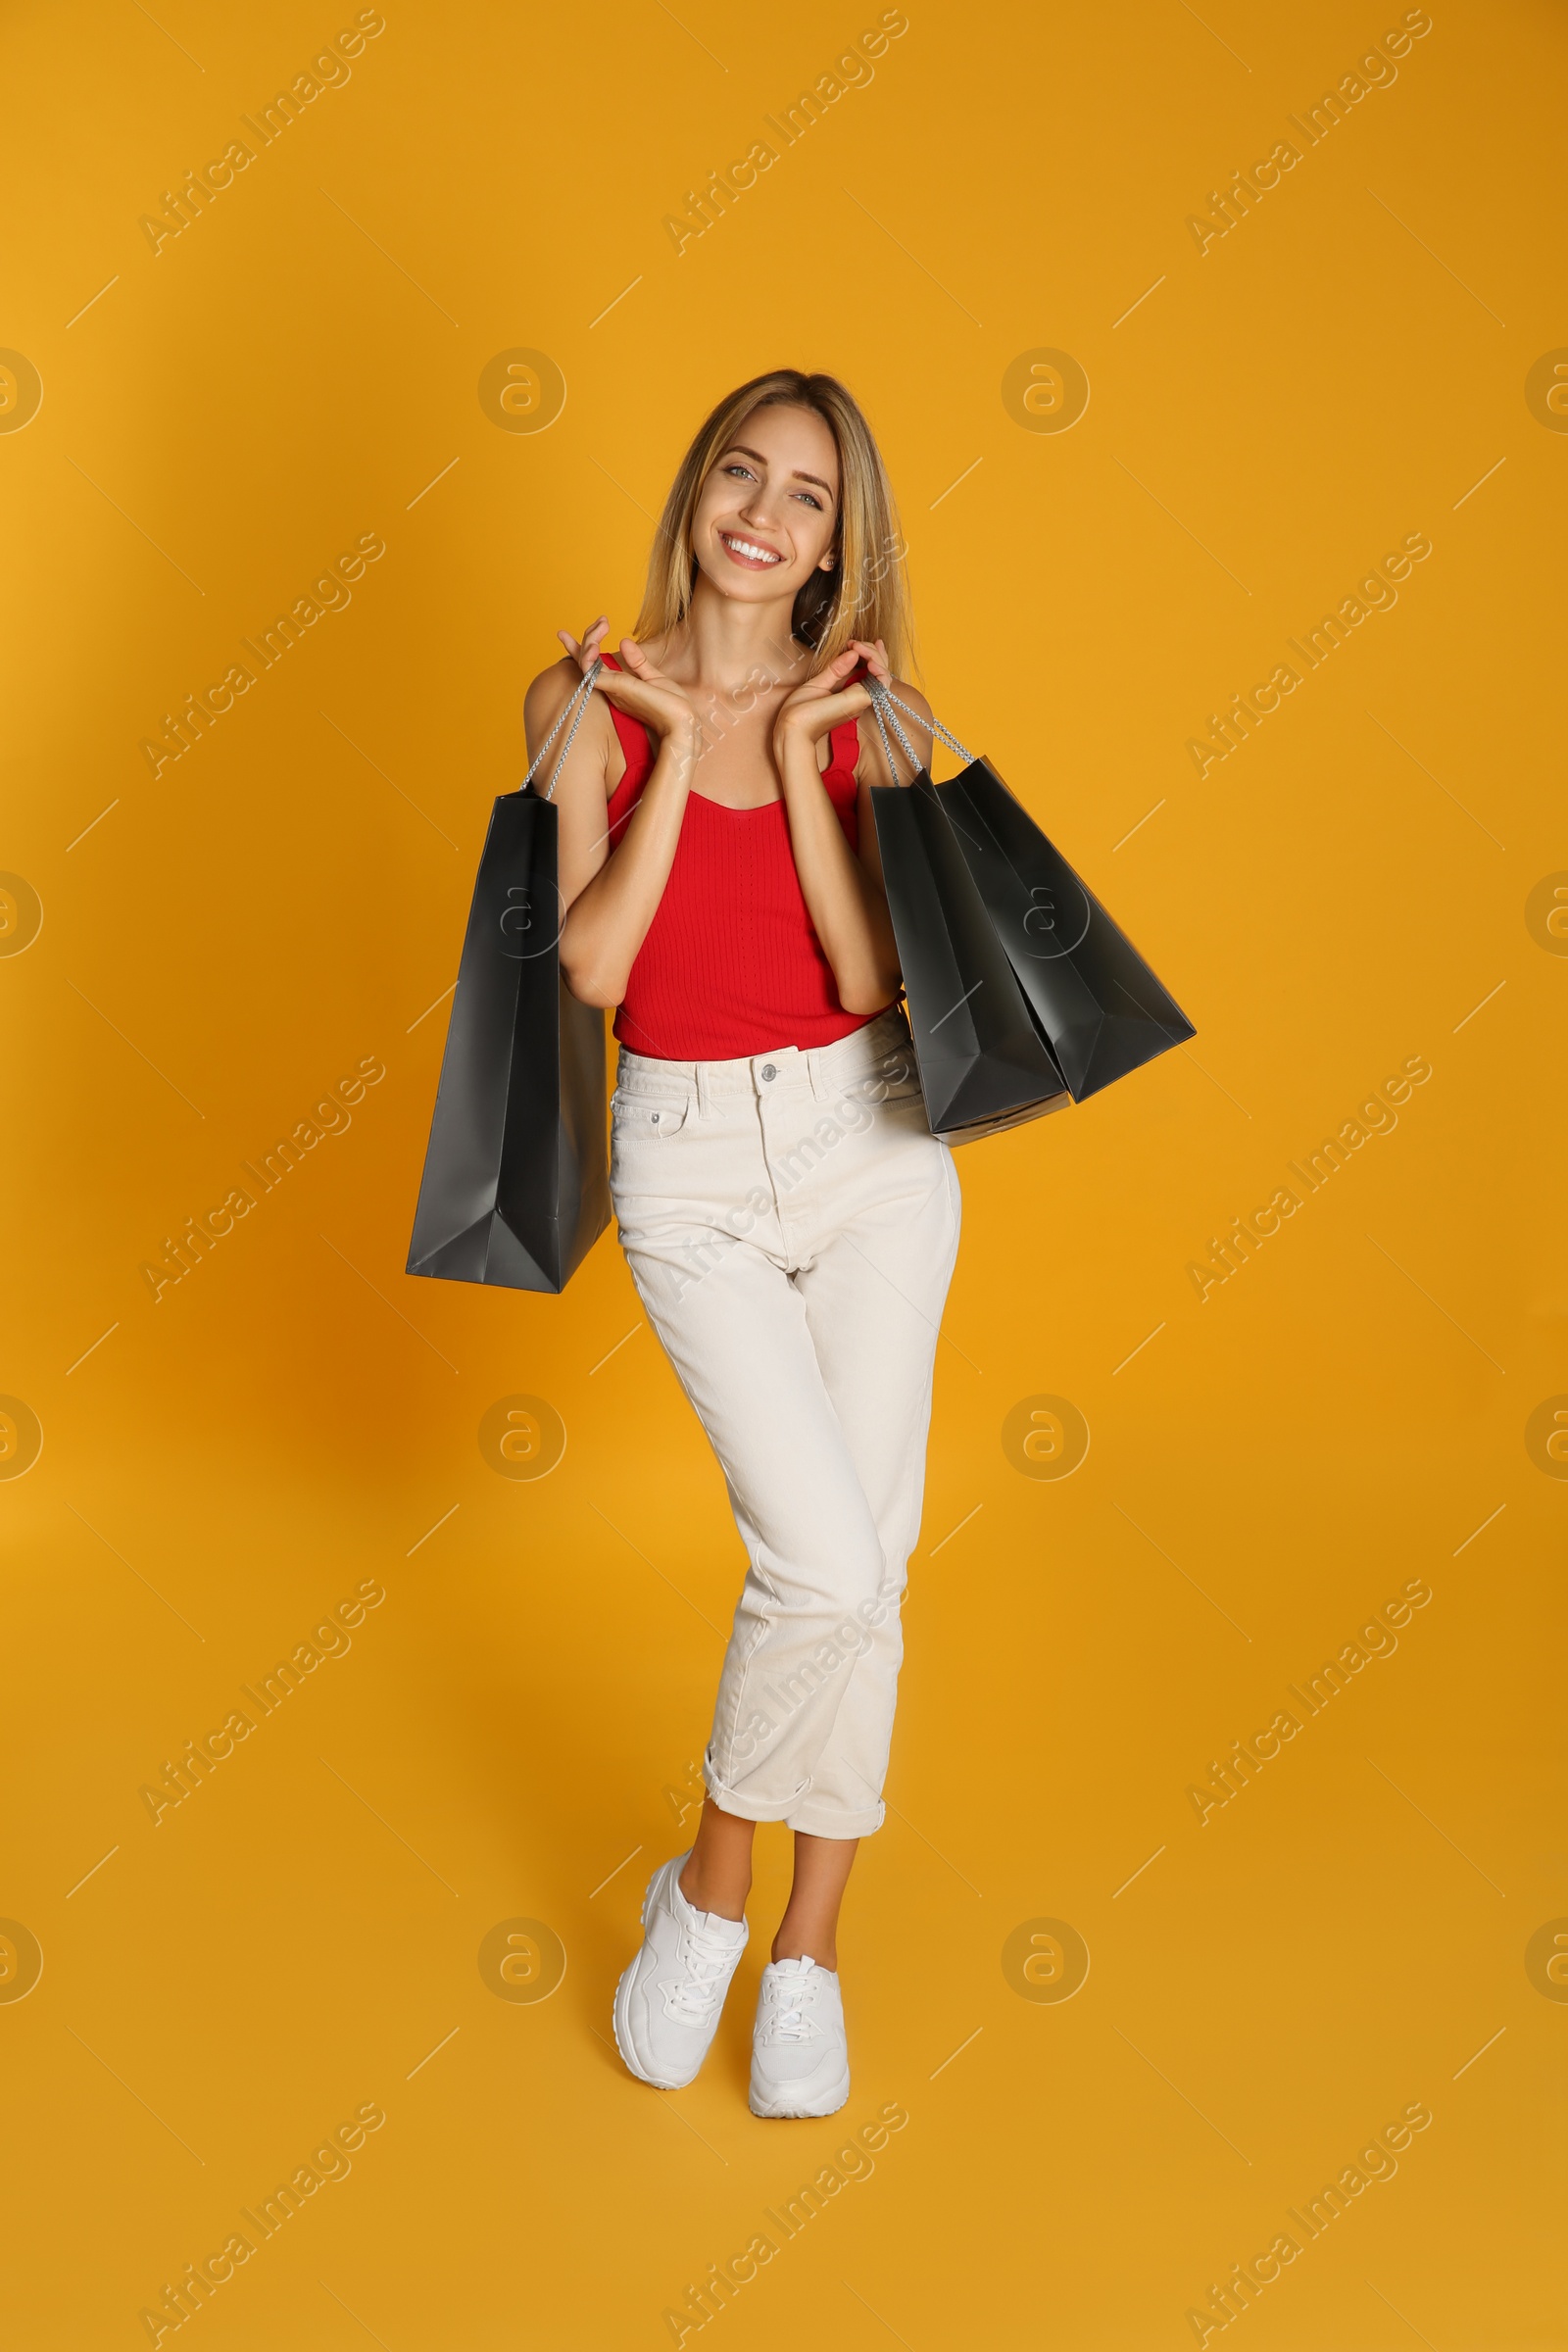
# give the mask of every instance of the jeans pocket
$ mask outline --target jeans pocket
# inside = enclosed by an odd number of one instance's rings
[[[617,1093],[612,1102],[612,1132],[614,1143],[660,1143],[678,1133],[687,1119],[689,1105],[687,1102],[673,1098],[653,1099],[640,1096],[625,1096]]]

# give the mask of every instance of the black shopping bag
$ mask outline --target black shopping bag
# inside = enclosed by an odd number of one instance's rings
[[[938,722],[935,730],[967,763],[959,775],[934,787],[1010,970],[1076,1101],[1080,1102],[1197,1033],[1194,1026],[1118,926],[984,758],[971,755]],[[913,750],[890,710],[888,716],[913,765]],[[890,692],[885,700],[914,718],[918,716]]]
[[[1070,1099],[1063,1078],[1023,1000],[936,789],[922,772],[909,787],[872,787],[871,801],[887,897],[900,957],[912,1041],[930,1128],[952,1144],[973,1140],[1059,1108]]]
[[[609,1221],[605,1013],[572,998],[560,971],[559,812],[550,798],[530,791],[532,767],[521,791],[496,799],[480,862],[462,956],[407,1267],[410,1274],[559,1294]],[[566,706],[581,717],[592,673]]]

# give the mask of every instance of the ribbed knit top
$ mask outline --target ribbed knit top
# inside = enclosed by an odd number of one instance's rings
[[[653,921],[631,968],[613,1033],[633,1054],[681,1061],[731,1059],[793,1046],[803,1050],[832,1043],[876,1017],[845,1011],[807,908],[792,852],[783,800],[749,808],[731,808],[690,790],[673,863]],[[646,727],[610,706],[627,765],[606,810],[612,849],[618,843],[652,770],[657,748]],[[851,718],[830,735],[830,763],[820,777],[853,851],[858,846],[857,796],[858,726]]]

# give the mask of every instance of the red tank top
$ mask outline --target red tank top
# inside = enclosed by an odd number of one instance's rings
[[[846,1012],[806,906],[790,845],[787,813],[782,801],[745,809],[730,808],[693,790],[688,795],[672,867],[613,1022],[614,1035],[634,1054],[671,1060],[731,1059],[793,1046],[804,1050],[832,1043],[877,1016]],[[655,748],[644,725],[610,706],[627,765],[606,810],[612,849],[618,843],[654,765]],[[857,794],[858,726],[852,718],[830,734],[830,764],[821,776],[852,850],[858,848]]]

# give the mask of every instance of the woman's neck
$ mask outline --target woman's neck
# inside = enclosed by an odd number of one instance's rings
[[[700,573],[688,614],[663,643],[659,665],[680,685],[699,694],[725,695],[757,683],[760,670],[776,685],[798,686],[810,672],[815,657],[792,636],[793,598],[782,598],[760,605],[724,597]]]

